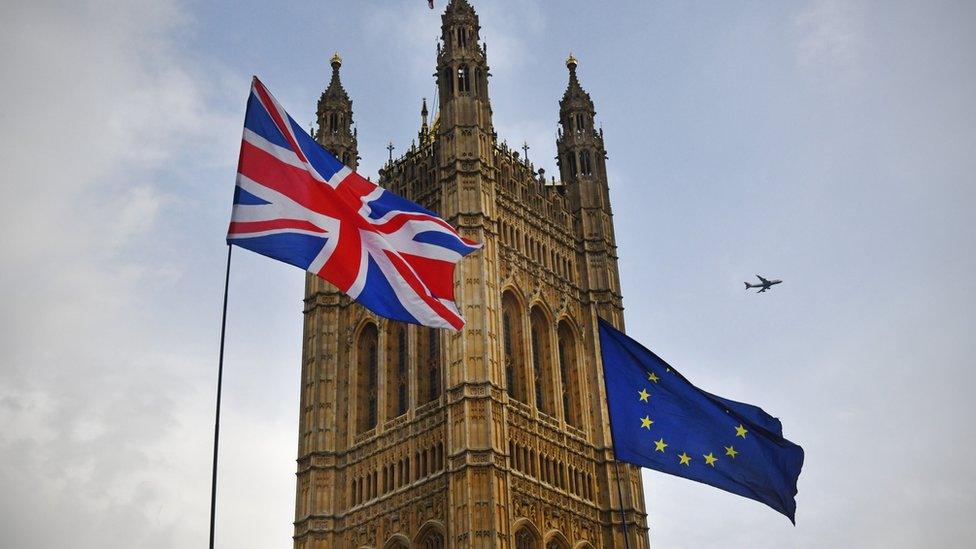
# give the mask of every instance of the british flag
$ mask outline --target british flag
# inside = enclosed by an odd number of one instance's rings
[[[451,226],[434,213],[363,178],[323,148],[290,117],[262,83],[255,76],[247,105],[232,216],[227,237],[229,243],[301,268],[322,277],[372,311],[387,318],[434,327],[461,329],[465,323],[455,304],[453,274],[456,263],[482,246],[460,236]]]

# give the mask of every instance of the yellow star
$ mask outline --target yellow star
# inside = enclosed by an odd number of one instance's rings
[[[654,442],[656,447],[655,450],[664,453],[664,449],[669,445],[664,442],[663,437],[659,440]]]
[[[651,425],[651,424],[655,423],[647,416],[643,417],[645,418],[641,418],[641,427],[649,430]]]
[[[679,456],[679,464],[684,464],[682,465],[690,466],[691,457],[689,456],[684,452],[682,452]]]
[[[739,452],[735,450],[733,446],[728,446],[730,447],[725,447],[726,453],[726,455],[731,457],[734,459],[735,457]]]
[[[639,393],[638,392],[640,401],[647,402],[650,395],[645,389],[642,389]]]
[[[659,380],[658,375],[657,377],[655,373],[651,372],[648,376],[648,380],[657,383]]]
[[[703,455],[707,465],[714,467],[714,464],[717,460],[711,452],[709,454]]]
[[[745,438],[745,436],[748,431],[740,424],[735,428],[736,430],[736,436],[743,438]]]

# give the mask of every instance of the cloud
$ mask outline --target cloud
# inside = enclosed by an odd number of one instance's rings
[[[216,111],[200,79],[175,52],[174,34],[187,22],[175,4],[164,2],[124,3],[107,5],[26,3],[5,5],[0,13],[1,67],[8,83],[2,90],[0,147],[7,152],[2,183],[6,198],[0,205],[0,251],[7,267],[0,297],[4,304],[0,334],[0,460],[0,546],[53,548],[69,542],[78,547],[168,547],[193,545],[205,520],[205,498],[181,493],[183,485],[208,485],[189,462],[207,460],[209,428],[187,418],[206,414],[192,382],[196,372],[210,372],[199,364],[192,350],[166,350],[159,339],[166,336],[149,311],[160,310],[159,296],[179,278],[179,261],[165,255],[168,219],[181,202],[169,186],[178,180],[171,165],[177,157],[203,156],[217,134],[225,134],[225,118]],[[210,81],[219,90],[219,75]]]

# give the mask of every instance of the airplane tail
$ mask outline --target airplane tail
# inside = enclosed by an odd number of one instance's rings
[[[745,286],[745,289],[750,289],[752,287],[748,282],[744,282]]]

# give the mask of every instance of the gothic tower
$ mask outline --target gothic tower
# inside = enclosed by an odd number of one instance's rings
[[[436,63],[437,113],[432,121],[424,99],[418,141],[380,171],[380,185],[438,212],[468,238],[484,243],[484,249],[460,261],[455,276],[455,296],[467,323],[462,332],[429,329],[378,318],[313,276],[306,284],[295,549],[349,548],[624,548],[624,519],[631,548],[647,547],[647,529],[639,471],[631,466],[614,466],[599,358],[597,315],[621,325],[622,311],[602,133],[594,130],[594,104],[577,79],[575,58],[569,60],[570,84],[560,104],[559,181],[546,181],[543,171],[496,139],[489,98],[487,57],[476,12],[466,0],[451,0],[444,13]],[[358,156],[350,101],[339,81],[340,60],[335,56],[332,80],[318,105],[318,141],[355,167]]]

